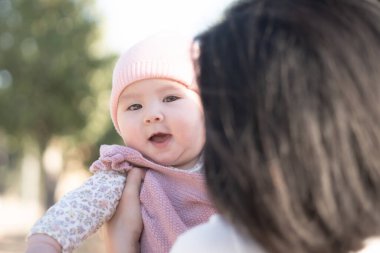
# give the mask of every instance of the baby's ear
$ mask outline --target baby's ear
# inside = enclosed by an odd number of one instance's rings
[[[199,41],[194,40],[191,46],[190,52],[191,58],[193,63],[194,73],[193,81],[191,87],[188,87],[199,94],[199,88],[197,83],[197,79],[200,73],[200,69],[198,61],[200,54],[200,50]]]

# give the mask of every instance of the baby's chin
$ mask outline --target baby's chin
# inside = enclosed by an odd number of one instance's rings
[[[162,165],[168,167],[176,167],[177,169],[175,161],[172,160],[174,159],[170,159],[159,157],[153,157],[148,155],[144,153],[141,154],[147,159],[157,164]]]
[[[193,167],[188,163],[182,163],[177,161],[173,159],[161,158],[163,157],[153,158],[148,156],[144,156],[148,159],[158,164],[168,167],[173,167],[179,169],[187,169]]]
[[[157,158],[151,158],[152,162],[153,160],[154,162],[164,166],[171,167],[177,167],[177,165],[173,160],[173,159]]]
[[[144,153],[141,154],[147,159],[157,164],[168,167],[172,167],[185,170],[190,169],[195,166],[195,165],[199,158],[199,155],[197,158],[186,161],[182,161],[181,159],[176,159],[160,156],[150,156]]]

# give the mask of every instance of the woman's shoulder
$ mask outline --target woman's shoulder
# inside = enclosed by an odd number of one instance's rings
[[[357,252],[358,253],[376,253],[380,252],[380,237],[378,236],[376,237],[368,238],[364,243],[364,248]]]
[[[247,252],[254,253],[264,253],[257,244],[250,240],[248,240],[236,232],[236,230],[226,221],[219,215],[213,215],[207,223],[194,227],[183,234],[179,236],[170,253],[188,253],[192,252],[203,253],[212,253],[235,252],[243,253]]]

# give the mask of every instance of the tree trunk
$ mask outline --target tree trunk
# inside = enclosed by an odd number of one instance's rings
[[[23,155],[21,165],[21,196],[24,201],[29,201],[40,204],[43,209],[46,209],[55,203],[55,191],[58,179],[62,169],[62,148],[51,142],[54,145],[48,145],[42,154],[42,146],[35,140],[31,138],[24,138],[23,143]]]
[[[58,180],[63,168],[63,158],[62,143],[57,139],[54,138],[49,141],[47,146],[43,153],[42,160],[42,166],[44,174],[46,195],[45,198],[45,203],[46,207],[49,207],[55,203],[55,192]]]
[[[23,145],[23,156],[21,162],[21,197],[23,201],[36,203],[43,204],[42,188],[41,171],[41,156],[39,147],[36,141],[30,138],[24,138],[22,145]]]

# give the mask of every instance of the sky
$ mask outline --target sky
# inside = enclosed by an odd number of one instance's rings
[[[194,35],[205,29],[220,18],[224,10],[233,0],[96,0],[97,8],[101,15],[103,20],[102,28],[103,32],[105,50],[120,53],[125,51],[131,46],[140,40],[148,36],[161,31],[176,31],[187,34]]]

